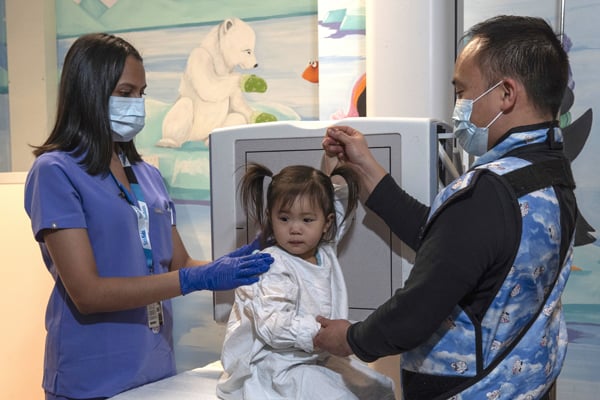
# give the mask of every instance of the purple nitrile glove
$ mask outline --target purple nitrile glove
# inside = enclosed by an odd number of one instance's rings
[[[204,266],[185,268],[179,269],[179,276],[181,292],[184,295],[197,290],[228,290],[233,289],[239,286],[252,284],[259,280],[259,275],[267,271],[273,261],[271,255],[262,253],[258,253],[240,257],[234,257],[224,256]]]

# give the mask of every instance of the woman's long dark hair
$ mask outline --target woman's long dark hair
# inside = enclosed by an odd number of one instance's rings
[[[109,118],[109,99],[122,74],[127,57],[132,56],[142,62],[142,58],[136,49],[124,39],[106,33],[94,33],[81,36],[75,41],[66,54],[60,80],[57,113],[54,128],[44,144],[37,146],[33,152],[36,157],[48,152],[58,150],[70,152],[76,157],[83,157],[80,162],[90,175],[108,174],[113,150],[113,143]],[[135,147],[134,142],[118,143],[131,163],[140,162],[141,158]]]
[[[256,163],[250,163],[239,185],[241,202],[247,215],[259,225],[261,230],[260,239],[263,246],[267,244],[272,238],[273,230],[270,216],[273,208],[278,204],[284,207],[291,205],[300,195],[308,195],[314,207],[322,209],[324,215],[335,214],[334,199],[334,189],[331,178],[318,169],[304,165],[294,165],[285,167],[275,176],[267,166]],[[338,166],[331,172],[331,176],[339,175],[344,178],[348,187],[348,202],[344,220],[349,216],[356,207],[358,203],[359,190],[358,179],[355,172],[348,166]],[[323,236],[322,241],[330,241],[334,239],[337,231],[337,223],[333,222]],[[264,205],[263,185],[265,176],[273,178],[268,187],[266,197],[266,205]]]

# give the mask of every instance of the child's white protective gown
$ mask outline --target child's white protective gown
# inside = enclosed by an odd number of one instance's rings
[[[348,319],[348,305],[345,281],[337,258],[335,246],[347,229],[348,223],[340,224],[345,208],[344,190],[336,186],[336,215],[339,227],[335,244],[322,244],[317,252],[318,266],[291,255],[275,245],[264,250],[272,255],[274,260],[269,271],[261,276],[260,281],[255,284],[238,288],[235,293],[235,302],[229,319],[221,357],[224,371],[217,386],[217,395],[224,399],[394,399],[393,382],[388,377],[377,372],[355,358],[341,358],[313,349],[313,338],[321,327],[315,318],[319,315],[332,319]]]

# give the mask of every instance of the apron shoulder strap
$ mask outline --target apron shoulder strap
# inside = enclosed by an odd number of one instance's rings
[[[569,162],[564,158],[562,159],[548,160],[533,164],[507,173],[502,175],[514,189],[517,196],[517,198],[545,187],[553,186],[557,185],[566,187],[572,190],[576,187]]]

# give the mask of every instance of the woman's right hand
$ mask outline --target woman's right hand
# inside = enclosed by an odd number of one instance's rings
[[[259,276],[268,270],[273,260],[272,255],[265,253],[257,253],[238,257],[234,257],[224,256],[210,263],[203,266],[189,267],[179,269],[179,276],[181,292],[184,295],[197,290],[229,290],[234,289],[239,286],[253,284],[259,280]]]

